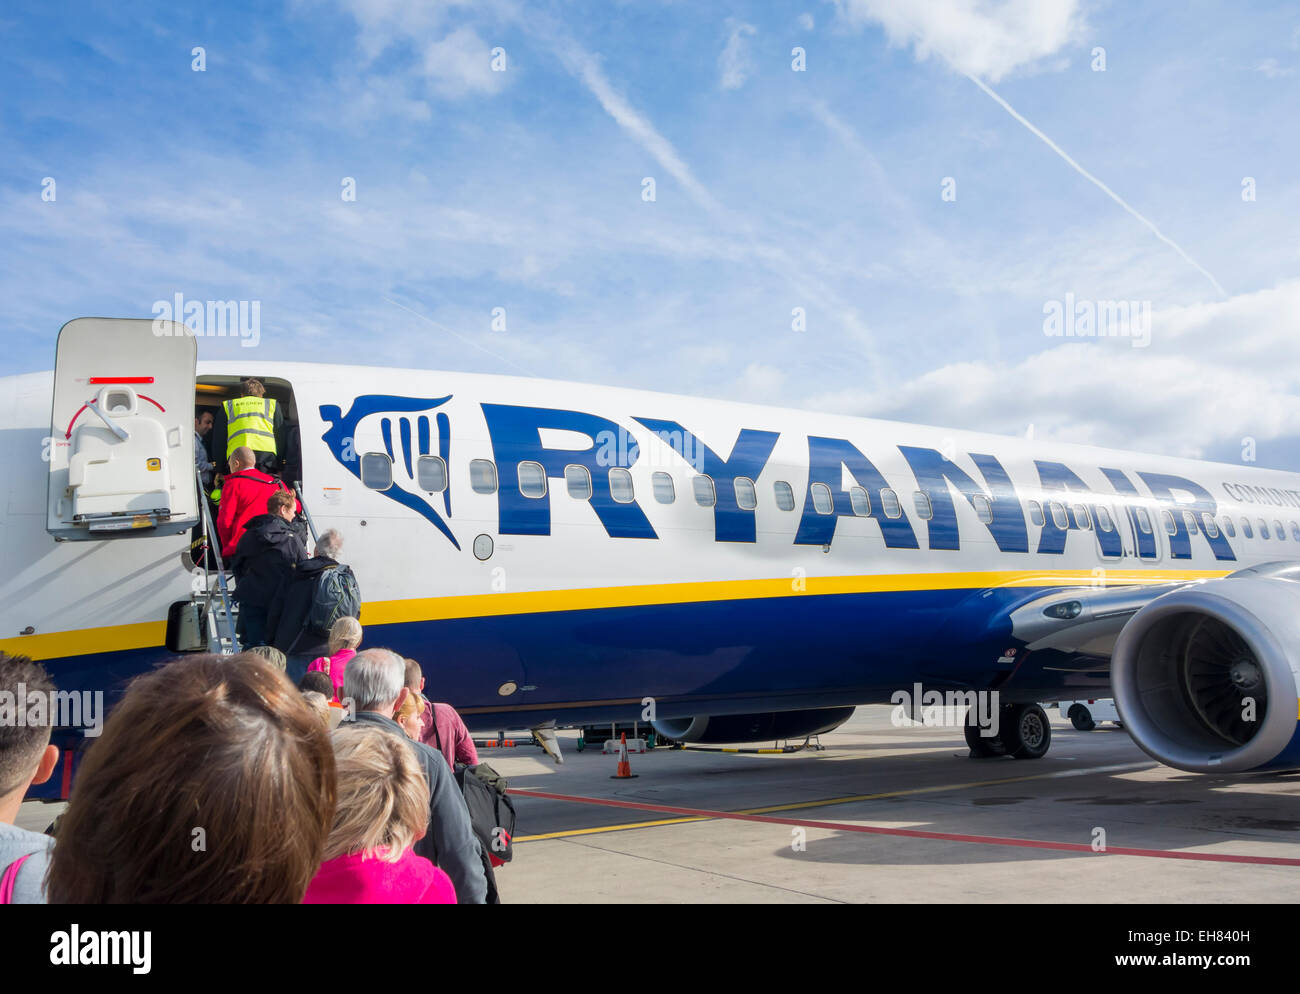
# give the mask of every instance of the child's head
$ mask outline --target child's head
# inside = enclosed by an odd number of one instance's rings
[[[325,860],[360,852],[394,863],[426,832],[429,814],[429,785],[409,746],[398,737],[377,727],[356,723],[343,725],[333,733],[337,803],[333,824],[323,856]]]
[[[327,701],[334,696],[334,688],[330,677],[322,671],[314,670],[306,673],[299,682],[298,688],[302,693],[313,692],[320,693],[326,697]]]
[[[17,708],[23,709],[25,719],[21,724],[15,720],[0,722],[0,821],[11,822],[13,816],[7,812],[10,807],[15,808],[30,785],[44,783],[51,776],[59,755],[58,748],[50,744],[51,728],[49,720],[34,723],[26,720],[29,704],[39,696],[44,698],[45,704],[40,713],[51,716],[50,694],[56,689],[42,666],[25,656],[13,656],[0,652],[0,693],[5,693]]]
[[[319,716],[326,727],[330,727],[330,714],[329,699],[323,693],[316,691],[303,691],[302,695],[304,700]]]
[[[357,649],[362,641],[363,631],[359,622],[354,618],[346,616],[335,621],[330,630],[328,641],[328,649],[330,656],[334,655],[343,649]]]
[[[418,693],[407,693],[393,718],[411,738],[418,741],[420,736],[421,716],[423,711],[424,701]]]
[[[328,730],[288,679],[256,654],[243,653],[232,656],[200,655],[179,660],[134,679],[105,724],[102,736],[87,750],[60,827],[47,879],[50,903],[298,903],[320,864],[335,809],[334,757]]]

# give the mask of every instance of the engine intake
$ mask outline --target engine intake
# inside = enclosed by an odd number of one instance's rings
[[[1300,583],[1279,577],[1245,573],[1176,590],[1157,598],[1137,612],[1118,635],[1112,659],[1112,685],[1120,716],[1135,742],[1155,760],[1192,772],[1242,772],[1251,770],[1300,767],[1300,742],[1297,735],[1297,675],[1300,671]]]

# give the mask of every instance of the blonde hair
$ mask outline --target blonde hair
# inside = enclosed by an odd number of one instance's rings
[[[402,738],[380,728],[351,723],[340,727],[331,736],[335,753],[337,803],[332,827],[323,854],[323,861],[358,852],[388,862],[395,862],[426,832],[429,815],[429,785],[408,743]]]
[[[303,693],[303,697],[306,702],[321,718],[328,728],[330,724],[330,711],[328,699],[321,693],[317,691],[307,691]]]
[[[417,692],[412,692],[407,694],[400,708],[395,716],[395,720],[399,718],[409,718],[420,714],[424,708],[424,698]]]
[[[362,641],[363,629],[359,622],[354,618],[346,616],[338,619],[331,628],[328,641],[328,650],[331,657],[343,648],[356,649]]]

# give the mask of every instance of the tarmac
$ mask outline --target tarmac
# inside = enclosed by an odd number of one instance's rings
[[[860,707],[847,724],[820,739],[823,749],[780,754],[661,748],[629,757],[634,779],[614,779],[617,757],[601,754],[599,741],[578,752],[576,730],[559,733],[566,763],[557,765],[534,745],[480,749],[480,758],[510,780],[517,817],[514,859],[496,872],[503,901],[511,903],[954,903],[1293,902],[1300,885],[1300,773],[1224,777],[1184,773],[1151,761],[1120,729],[1106,723],[1085,734],[1053,715],[1053,743],[1048,755],[1040,760],[969,759],[959,725],[896,727],[889,706]],[[28,802],[17,824],[41,831],[63,806]]]

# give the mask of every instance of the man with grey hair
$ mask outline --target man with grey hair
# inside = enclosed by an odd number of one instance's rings
[[[314,659],[330,655],[328,642],[331,627],[340,617],[350,617],[360,620],[361,598],[357,581],[350,567],[339,561],[343,547],[343,537],[336,529],[329,529],[318,537],[313,557],[297,563],[280,585],[267,617],[268,640],[288,656],[286,675],[296,684]]]
[[[425,836],[414,844],[414,851],[439,866],[452,880],[459,904],[485,903],[488,891],[482,851],[473,831],[467,807],[453,775],[440,754],[424,744],[409,738],[393,718],[409,692],[405,685],[405,663],[403,657],[387,649],[369,649],[360,653],[349,662],[345,672],[343,690],[345,707],[350,707],[354,721],[376,725],[406,741],[422,767],[429,786],[429,829]]]

